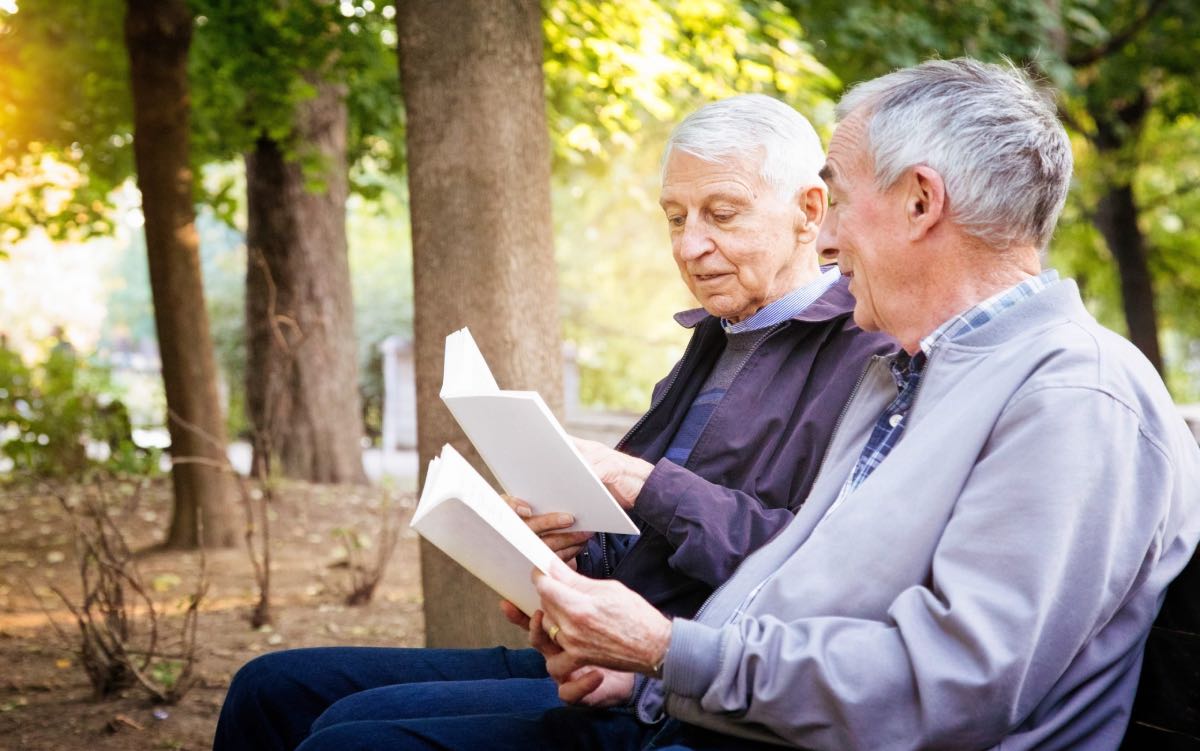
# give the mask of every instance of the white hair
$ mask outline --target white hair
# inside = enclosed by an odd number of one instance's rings
[[[1073,164],[1070,142],[1051,101],[1019,69],[962,58],[951,60],[933,60],[856,85],[841,99],[836,110],[839,121],[861,110],[866,117],[868,147],[880,189],[890,188],[909,169],[923,164],[937,171],[944,181],[952,219],[966,232],[995,248],[1006,249],[1019,244],[1031,244],[1041,250],[1048,244],[1069,187]]]
[[[819,137],[807,119],[790,106],[771,97],[759,94],[747,94],[732,97],[705,105],[690,115],[674,128],[665,147],[662,162],[664,172],[671,154],[676,149],[705,161],[718,163],[733,159],[759,159],[759,173],[765,182],[789,196],[809,185],[825,186],[819,176],[825,157]]]

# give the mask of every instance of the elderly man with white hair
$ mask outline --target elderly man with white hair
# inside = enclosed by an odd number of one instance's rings
[[[632,537],[565,532],[571,521],[550,513],[532,517],[521,501],[512,501],[529,525],[584,579],[609,579],[639,594],[658,613],[687,619],[748,555],[790,524],[815,481],[837,419],[869,357],[896,349],[890,336],[865,332],[853,322],[853,299],[836,268],[821,269],[816,244],[827,207],[826,188],[819,175],[825,157],[813,127],[791,107],[765,96],[747,95],[707,105],[683,121],[670,135],[664,158],[660,201],[681,278],[703,307],[676,316],[693,334],[683,357],[655,390],[650,409],[614,450],[592,442],[579,443],[602,479],[638,523],[642,534]],[[493,722],[470,719],[503,713],[539,713],[564,705],[543,657],[534,650],[330,649],[280,651],[249,662],[236,676],[220,716],[215,749],[351,748],[388,748],[415,726],[435,744],[460,744],[464,748],[539,747],[545,739],[495,738]],[[624,675],[616,694],[631,694],[633,675]]]
[[[1153,368],[1130,343],[1099,325],[1086,311],[1075,284],[1040,266],[1072,176],[1072,148],[1053,108],[1016,69],[963,59],[929,62],[858,85],[844,97],[823,175],[830,188],[830,210],[819,245],[849,279],[859,325],[896,336],[902,351],[871,362],[833,437],[824,469],[792,524],[747,559],[692,619],[669,619],[616,583],[587,580],[562,567],[537,579],[544,609],[531,619],[531,635],[568,700],[607,704],[626,670],[645,675],[634,701],[643,723],[670,716],[663,729],[649,724],[624,747],[736,748],[740,739],[818,749],[1116,749],[1128,721],[1147,635],[1168,585],[1190,559],[1200,537],[1200,452]],[[580,737],[594,736],[613,713],[569,726]]]

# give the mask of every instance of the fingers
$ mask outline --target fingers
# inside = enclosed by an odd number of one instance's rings
[[[554,550],[560,560],[567,564],[573,570],[577,570],[576,558],[583,549],[584,545],[577,545],[569,547]]]
[[[529,630],[529,636],[530,645],[549,660],[563,651],[550,637],[547,632],[547,627],[544,622],[545,615],[543,611],[537,610],[530,621]]]
[[[587,594],[577,590],[569,583],[562,581],[568,576],[577,579],[585,579],[560,561],[554,561],[551,570],[551,575],[545,575],[536,570],[534,577],[534,583],[540,597],[542,606],[552,623],[562,627],[569,635],[575,633],[575,626],[590,613],[591,597]],[[559,634],[558,644],[564,644],[564,634]]]
[[[530,625],[530,618],[526,615],[516,606],[508,600],[500,600],[500,608],[508,621],[514,625],[527,630]]]
[[[557,580],[571,585],[577,588],[584,587],[592,581],[586,577],[581,576],[574,571],[564,565],[553,564],[549,573],[551,577]],[[535,584],[537,583],[535,578]]]
[[[518,498],[502,493],[501,497],[521,518],[530,518],[533,514],[531,506],[526,502]]]
[[[591,532],[565,532],[559,533],[541,534],[541,538],[550,549],[558,553],[560,558],[567,560],[562,551],[573,549],[574,553],[569,557],[574,557],[592,536]]]
[[[603,683],[604,675],[600,670],[585,670],[576,671],[569,680],[559,685],[558,691],[559,699],[568,704],[575,704],[583,702],[592,693]]]
[[[530,529],[541,536],[546,533],[570,527],[575,521],[574,517],[567,513],[549,513],[529,516],[524,519]]]

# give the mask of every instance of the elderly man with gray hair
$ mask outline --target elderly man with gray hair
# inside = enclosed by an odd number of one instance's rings
[[[858,325],[896,336],[903,351],[872,361],[839,422],[822,471],[796,520],[742,564],[692,619],[668,619],[619,584],[581,578],[564,566],[536,578],[544,609],[531,618],[531,636],[568,699],[588,704],[612,703],[606,687],[623,685],[622,670],[642,674],[634,701],[641,721],[672,720],[637,732],[611,712],[568,723],[558,711],[555,727],[592,738],[621,723],[634,741],[612,747],[737,748],[742,739],[819,749],[1115,749],[1127,725],[1145,642],[1167,586],[1190,559],[1200,537],[1200,452],[1153,368],[1128,342],[1093,321],[1072,282],[1042,269],[1040,260],[1066,196],[1072,168],[1071,146],[1052,106],[1014,68],[961,60],[929,62],[858,85],[845,96],[823,174],[830,190],[830,214],[822,228],[820,248],[849,277]]]
[[[679,274],[703,308],[679,314],[678,322],[694,331],[683,357],[655,390],[650,409],[614,450],[592,442],[579,443],[602,479],[638,523],[642,534],[632,537],[567,532],[561,514],[532,515],[521,501],[512,502],[534,530],[585,578],[610,579],[635,592],[658,613],[688,618],[745,557],[789,524],[811,489],[839,414],[869,357],[896,349],[890,336],[862,331],[852,320],[854,302],[836,268],[821,269],[815,244],[827,207],[826,187],[818,174],[825,158],[813,127],[791,107],[765,96],[747,95],[707,105],[682,122],[671,135],[663,162],[661,204]],[[534,650],[328,649],[282,651],[252,660],[237,674],[221,713],[215,749],[307,749],[390,748],[417,734],[434,746],[538,748],[546,740],[497,736],[490,714],[537,713],[564,705],[543,657]],[[634,677],[626,673],[609,693],[630,696]]]

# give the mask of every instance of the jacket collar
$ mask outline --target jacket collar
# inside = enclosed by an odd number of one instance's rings
[[[854,311],[854,299],[848,290],[848,280],[842,276],[824,293],[800,313],[789,320],[808,322],[825,322]],[[694,328],[707,318],[713,318],[703,307],[675,313],[674,320],[685,328]]]

